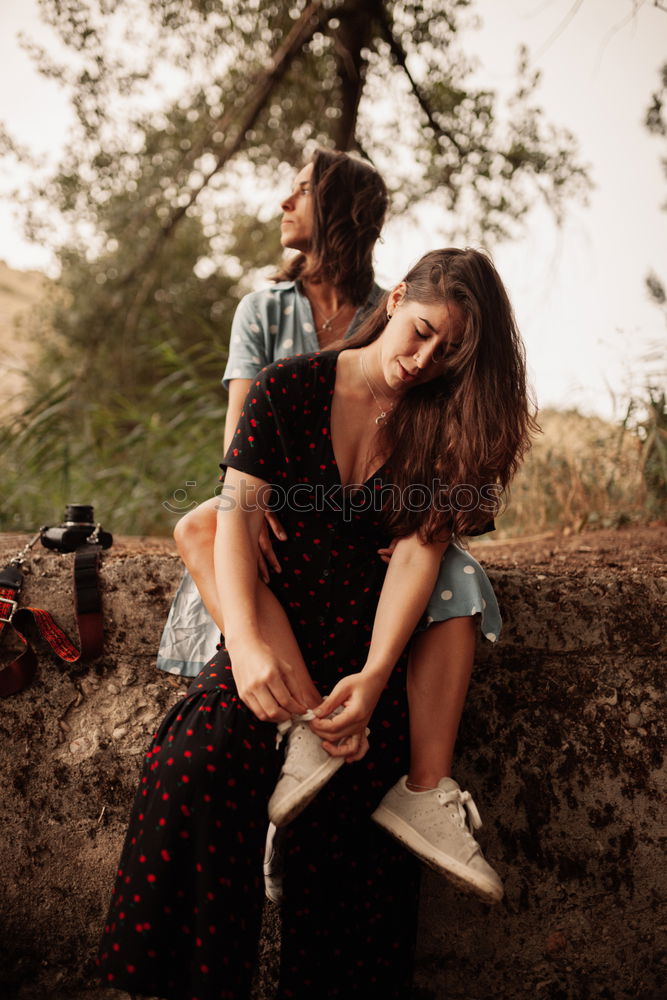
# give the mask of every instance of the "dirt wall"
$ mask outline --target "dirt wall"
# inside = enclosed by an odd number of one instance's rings
[[[664,951],[665,839],[664,696],[667,529],[656,527],[638,555],[627,533],[529,546],[506,544],[481,550],[507,621],[501,643],[482,646],[461,732],[457,777],[473,794],[485,821],[480,842],[506,882],[506,900],[494,909],[463,896],[430,872],[424,874],[416,997],[420,1000],[520,1000],[532,995],[542,1000],[655,1000],[667,997]],[[106,554],[102,571],[107,628],[106,654],[90,666],[63,666],[40,645],[40,672],[29,690],[0,702],[0,816],[3,862],[0,877],[0,996],[19,1000],[98,1000],[124,995],[94,988],[93,956],[143,752],[157,721],[183,691],[179,680],[160,674],[153,665],[158,638],[181,567],[169,545],[126,541]],[[72,631],[71,558],[40,550],[31,557],[23,602],[49,608],[63,626]],[[0,535],[0,556],[12,555],[22,539]],[[271,998],[270,969],[257,986],[257,1000]],[[275,931],[276,913],[268,910],[269,928]],[[269,931],[265,944],[272,959],[273,938]]]

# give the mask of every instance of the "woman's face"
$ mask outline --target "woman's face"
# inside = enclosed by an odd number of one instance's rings
[[[378,341],[381,368],[388,390],[401,394],[416,385],[430,381],[442,375],[446,369],[448,359],[460,344],[465,324],[465,316],[459,305],[451,300],[428,304],[405,300],[405,285],[401,284],[390,293],[387,309],[390,318]]]
[[[313,226],[313,205],[311,187],[313,164],[309,163],[296,176],[292,192],[281,204],[283,215],[281,222],[281,243],[283,247],[297,250],[303,253],[308,252],[312,240]]]

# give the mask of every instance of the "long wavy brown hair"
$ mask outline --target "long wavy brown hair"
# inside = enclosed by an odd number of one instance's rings
[[[315,283],[324,282],[333,284],[343,297],[353,305],[361,305],[368,299],[374,280],[372,253],[383,226],[388,200],[386,186],[380,174],[367,162],[342,152],[318,149],[313,156],[312,190],[314,221],[310,264],[306,267],[306,258],[300,254],[288,261],[273,280],[277,281],[305,279]]]
[[[378,451],[390,457],[391,479],[406,497],[415,485],[432,490],[434,482],[441,484],[437,503],[422,511],[389,503],[384,507],[392,535],[399,537],[418,531],[423,541],[432,541],[449,530],[456,536],[480,533],[502,508],[510,482],[530,444],[531,434],[539,430],[526,376],[525,352],[506,290],[488,254],[476,250],[450,248],[426,253],[404,278],[405,300],[429,304],[452,301],[458,305],[466,319],[461,341],[449,356],[442,376],[405,392],[381,428]],[[360,348],[378,339],[387,324],[387,296],[381,301],[356,334],[343,344],[347,348]]]

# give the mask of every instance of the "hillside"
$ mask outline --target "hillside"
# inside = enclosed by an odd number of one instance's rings
[[[20,328],[21,319],[40,299],[49,284],[49,279],[37,271],[26,271],[16,270],[7,265],[4,261],[0,261],[0,394],[3,400],[12,399],[20,392],[22,381],[21,372],[30,359],[30,346]]]

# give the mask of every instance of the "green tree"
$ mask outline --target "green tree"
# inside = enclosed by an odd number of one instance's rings
[[[62,272],[46,320],[53,331],[32,379],[28,402],[16,428],[5,431],[4,454],[20,446],[24,457],[22,481],[5,478],[5,527],[54,516],[24,485],[26,465],[37,455],[59,501],[90,498],[113,508],[116,524],[124,530],[167,530],[162,502],[185,480],[197,480],[201,467],[214,468],[219,453],[222,416],[218,387],[233,303],[251,286],[256,269],[277,260],[278,248],[271,226],[257,225],[252,192],[286,187],[288,173],[320,143],[368,155],[390,181],[395,214],[407,214],[425,198],[441,216],[443,237],[488,243],[515,233],[533,202],[542,197],[560,220],[569,198],[584,195],[588,182],[571,134],[548,123],[535,100],[539,77],[521,53],[515,95],[504,109],[493,92],[473,84],[474,60],[467,54],[474,17],[471,1],[315,0],[289,4],[260,0],[40,0],[41,14],[57,36],[61,60],[30,44],[41,72],[60,81],[70,95],[75,121],[67,150],[56,172],[32,191],[25,207],[28,233],[56,248]]]

